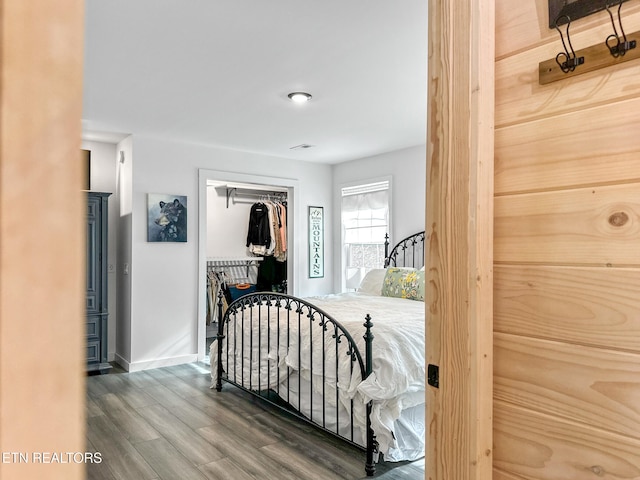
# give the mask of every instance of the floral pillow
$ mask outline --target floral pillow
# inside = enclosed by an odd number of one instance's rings
[[[382,296],[404,298],[414,300],[424,301],[425,297],[425,282],[424,271],[403,268],[389,267],[385,275],[382,288]]]

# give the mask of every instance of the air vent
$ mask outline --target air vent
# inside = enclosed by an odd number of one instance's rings
[[[299,145],[295,145],[297,146],[290,147],[290,149],[306,149],[314,147],[314,145],[305,144],[301,144]]]

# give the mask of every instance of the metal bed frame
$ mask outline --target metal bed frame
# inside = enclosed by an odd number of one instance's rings
[[[364,449],[366,454],[365,469],[367,476],[374,476],[378,447],[371,424],[372,401],[366,403],[366,436],[364,447],[354,441],[353,414],[353,399],[348,412],[350,429],[348,434],[340,434],[339,390],[336,386],[335,407],[327,405],[325,390],[327,384],[326,357],[327,346],[335,351],[335,381],[337,386],[339,377],[338,358],[346,356],[350,362],[349,375],[359,371],[362,381],[373,372],[373,340],[371,315],[367,314],[364,320],[364,356],[361,352],[351,334],[329,314],[303,299],[284,294],[268,292],[258,292],[245,295],[231,303],[223,314],[222,293],[218,299],[218,332],[216,336],[217,346],[217,371],[216,390],[220,392],[224,381],[292,414],[298,418],[360,449]],[[291,404],[289,376],[294,370],[289,367],[281,367],[278,361],[262,355],[262,349],[265,341],[269,352],[274,346],[279,353],[281,338],[286,338],[287,351],[293,342],[301,342],[300,328],[308,328],[312,339],[314,334],[322,336],[322,372],[315,372],[316,377],[322,375],[322,418],[313,418],[313,399],[311,395],[310,418],[304,415],[301,408],[301,348],[298,348],[298,377],[297,408]],[[385,243],[385,266],[417,266],[416,262],[423,261],[425,254],[417,251],[424,248],[424,231],[401,240],[388,254],[388,234]],[[274,367],[280,380],[280,368],[287,368],[286,398],[281,392],[281,383],[271,383],[271,378],[267,377],[267,389],[262,388],[261,373],[265,366],[268,377]],[[258,386],[253,384],[253,374],[245,380],[245,350],[249,349],[249,365],[257,361]],[[335,431],[327,427],[326,416],[328,408],[335,409],[336,421]],[[309,345],[310,375],[314,378],[312,345]],[[222,359],[225,358],[228,371],[224,371]],[[256,345],[258,358],[253,358]],[[271,344],[274,333],[276,345]],[[236,352],[240,352],[240,366]],[[239,339],[237,331],[242,332]],[[257,324],[257,334],[254,329]]]
[[[389,238],[388,233],[385,237],[385,259],[384,268],[391,266],[400,267],[411,267],[416,268],[425,265],[425,250],[424,246],[425,238],[425,230],[407,237],[396,244],[389,253]]]

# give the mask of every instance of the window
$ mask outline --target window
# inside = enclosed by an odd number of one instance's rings
[[[384,248],[385,236],[389,230],[389,200],[390,180],[342,188],[342,207],[343,261],[342,282],[343,288],[356,289],[364,276],[370,269],[383,267],[384,259]]]

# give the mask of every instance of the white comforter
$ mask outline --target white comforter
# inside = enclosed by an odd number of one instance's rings
[[[405,455],[394,433],[394,425],[404,410],[424,404],[425,378],[424,302],[355,293],[345,293],[304,299],[329,314],[349,331],[364,358],[364,320],[367,313],[371,315],[373,326],[373,373],[363,382],[357,369],[351,373],[351,363],[345,349],[337,351],[338,367],[336,373],[336,352],[331,339],[333,328],[325,332],[304,315],[299,329],[296,321],[288,332],[281,328],[279,334],[273,319],[267,321],[267,310],[263,308],[260,313],[245,318],[245,355],[228,361],[223,355],[223,368],[230,373],[235,373],[235,380],[247,388],[260,389],[276,389],[278,384],[289,383],[287,379],[294,372],[307,382],[311,378],[315,393],[325,391],[326,402],[335,407],[336,387],[339,391],[338,400],[341,408],[350,410],[350,402],[354,401],[354,425],[363,437],[366,429],[365,404],[372,399],[372,426],[381,450],[387,460],[412,460],[420,456],[415,453],[421,449],[412,444],[410,454]],[[229,339],[238,345],[243,339],[239,324],[235,330],[228,333]],[[217,360],[215,342],[212,346],[212,378],[215,384]],[[311,350],[297,351],[297,335],[302,346],[312,344]],[[423,426],[418,425],[415,437],[423,437]],[[262,348],[258,349],[257,334],[262,338]],[[325,345],[324,370],[322,353],[324,336]],[[266,337],[270,339],[268,349],[265,341]],[[322,376],[326,379],[323,387]],[[300,406],[304,410],[305,401]]]

